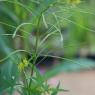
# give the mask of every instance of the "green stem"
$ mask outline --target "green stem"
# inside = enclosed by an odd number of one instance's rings
[[[41,12],[41,14],[38,19],[37,26],[36,38],[35,49],[35,55],[33,61],[31,73],[31,76],[33,76],[33,72],[36,61],[37,57],[38,47],[39,36],[40,28],[40,24],[41,18],[43,13],[47,11],[51,6],[49,6]],[[30,88],[32,81],[32,79],[30,79],[29,85],[29,89]],[[31,92],[30,91],[30,93],[31,93]],[[30,94],[29,93],[29,95],[30,95]]]
[[[37,27],[36,38],[35,51],[35,57],[37,54],[38,44],[39,38],[39,34],[40,30],[39,32],[40,28],[40,22],[42,15],[40,15],[40,18],[39,16]]]
[[[40,28],[40,21],[43,13],[47,11],[51,6],[50,5],[42,11],[40,16],[39,17],[37,25],[37,29],[36,36],[37,36],[36,38],[35,51],[36,56],[37,55],[38,43],[39,38],[39,34],[40,30],[39,32]]]

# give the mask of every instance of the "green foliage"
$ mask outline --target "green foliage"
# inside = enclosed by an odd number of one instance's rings
[[[60,83],[54,88],[49,85],[47,81],[49,78],[65,70],[65,66],[62,65],[56,66],[51,70],[42,75],[39,70],[35,66],[37,58],[38,57],[45,52],[46,52],[46,54],[44,58],[48,56],[64,60],[68,60],[65,62],[68,63],[67,61],[71,62],[72,63],[79,63],[75,60],[71,60],[67,58],[60,58],[62,57],[48,55],[48,51],[59,51],[60,51],[60,49],[62,54],[64,51],[65,56],[71,56],[75,55],[77,51],[81,46],[83,43],[88,44],[89,42],[87,39],[89,38],[88,35],[91,35],[91,43],[94,38],[93,34],[89,34],[93,32],[95,32],[93,29],[89,28],[89,21],[85,20],[90,16],[94,17],[93,11],[92,13],[88,12],[87,8],[82,9],[81,1],[79,0],[68,0],[14,0],[0,0],[0,53],[2,53],[2,55],[0,55],[0,95],[7,93],[11,95],[16,91],[17,92],[21,95],[43,95],[47,94],[52,95],[57,95],[59,91],[64,91],[66,90],[60,88]],[[31,55],[31,59],[27,59],[27,54]],[[62,32],[61,30],[63,27],[64,31]],[[64,37],[69,36],[68,39]],[[58,42],[60,44],[55,43],[55,45],[54,42]],[[68,29],[66,32],[65,28]],[[79,7],[77,7],[78,5],[79,3]],[[63,47],[64,45],[64,49],[63,51]],[[46,49],[47,51],[46,51],[43,50]],[[57,47],[60,46],[61,48]]]
[[[0,94],[8,93],[8,94],[12,95],[14,92],[15,91],[22,95],[40,95],[48,93],[54,95],[52,94],[56,93],[56,95],[59,90],[59,86],[58,84],[57,88],[52,88],[46,83],[47,79],[42,76],[39,72],[35,66],[36,59],[38,55],[38,47],[40,23],[42,19],[42,14],[46,12],[50,8],[52,7],[55,2],[55,0],[50,0],[40,1],[34,2],[36,1],[27,1],[27,2],[23,0],[24,1],[13,0],[15,1],[4,0],[0,1],[0,43],[1,48],[0,51],[1,52],[3,53],[1,57],[3,58],[0,61]],[[35,55],[33,58],[31,57],[33,61],[33,63],[30,63],[30,61],[26,59],[23,59],[26,57],[24,57],[27,53],[30,54],[29,49],[29,38],[30,32],[37,27],[37,31],[35,49],[32,53]],[[15,39],[17,36],[24,41],[22,42],[23,46],[23,49],[19,50],[16,48],[15,48],[15,44],[13,44],[15,40]],[[12,51],[15,49],[17,49],[18,50]],[[23,52],[25,53],[20,53]],[[27,65],[25,64],[28,63]],[[31,26],[32,24],[32,28]],[[7,42],[8,40],[8,44]],[[11,42],[12,44],[10,44]],[[26,50],[23,50],[24,49]]]

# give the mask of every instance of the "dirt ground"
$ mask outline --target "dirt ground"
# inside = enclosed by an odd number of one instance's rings
[[[68,92],[64,92],[63,94],[63,92],[57,95],[95,95],[95,70],[93,71],[89,70],[91,71],[83,71],[79,72],[67,73],[62,73],[55,77],[50,80],[50,82],[52,85],[56,85],[54,84],[59,82],[57,81],[60,80],[62,88],[63,86],[64,88],[65,89],[70,90]]]

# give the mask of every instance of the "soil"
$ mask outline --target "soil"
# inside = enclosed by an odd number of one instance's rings
[[[90,70],[88,71],[75,72],[71,73],[62,73],[51,79],[49,81],[51,85],[54,85],[59,82],[57,81],[60,80],[61,85],[64,89],[69,90],[68,92],[64,92],[57,94],[60,95],[95,95],[95,70]]]

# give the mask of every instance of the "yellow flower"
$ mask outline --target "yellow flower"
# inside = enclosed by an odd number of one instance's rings
[[[27,58],[23,59],[24,66],[27,67],[29,63],[27,59],[25,59]]]
[[[68,5],[69,4],[76,5],[82,2],[80,1],[82,0],[67,0]]]
[[[24,68],[28,66],[29,63],[27,59],[25,58],[18,64],[18,68],[20,71],[24,70]]]
[[[20,71],[24,70],[24,66],[25,67],[23,63],[22,62],[18,64],[18,68]]]

